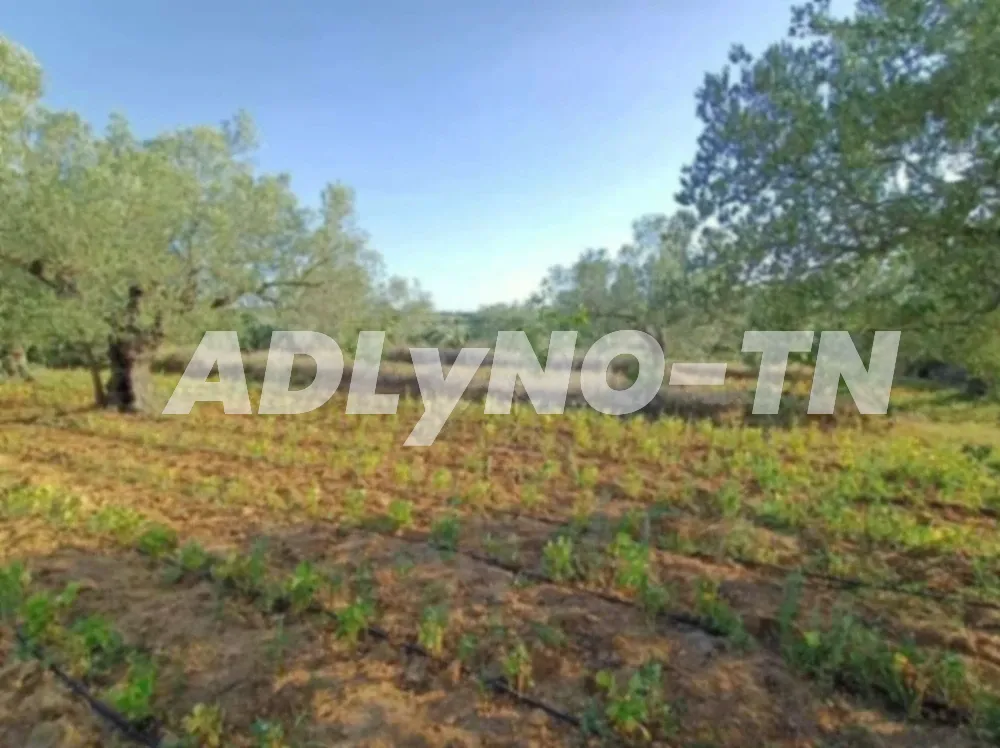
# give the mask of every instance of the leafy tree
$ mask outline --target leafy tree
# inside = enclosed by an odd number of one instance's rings
[[[695,355],[709,352],[723,342],[726,334],[736,329],[736,320],[741,308],[739,300],[728,298],[726,280],[713,265],[717,232],[700,231],[694,214],[684,211],[669,216],[659,214],[644,216],[633,223],[633,242],[622,247],[615,258],[606,250],[588,250],[570,267],[554,267],[543,285],[542,297],[552,310],[565,318],[587,320],[587,338],[593,339],[617,330],[636,329],[651,335],[669,355]]]
[[[1000,5],[993,0],[861,0],[850,18],[835,18],[827,0],[811,0],[794,10],[789,36],[756,58],[737,45],[722,72],[708,75],[698,94],[698,113],[703,123],[696,158],[685,170],[679,202],[698,210],[700,218],[717,224],[730,240],[721,245],[719,258],[756,298],[758,313],[773,319],[795,319],[791,329],[820,325],[858,330],[901,329],[921,337],[926,345],[966,356],[997,328],[1000,289]]]
[[[126,410],[153,408],[149,363],[164,340],[190,339],[234,310],[271,310],[273,324],[342,333],[362,328],[375,305],[389,302],[379,278],[380,258],[355,225],[352,192],[340,184],[324,189],[317,212],[301,207],[286,175],[256,174],[252,162],[256,138],[251,120],[244,112],[218,127],[197,126],[139,140],[121,115],[112,117],[104,134],[97,134],[74,113],[48,111],[39,105],[40,71],[28,54],[8,41],[0,43],[0,159],[0,198],[0,302],[9,307],[11,297],[28,299],[10,323],[70,344],[93,371],[96,401]],[[99,374],[105,362],[112,372],[105,388]]]

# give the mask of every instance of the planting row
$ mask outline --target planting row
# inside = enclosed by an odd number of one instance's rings
[[[890,706],[907,713],[921,712],[945,722],[974,721],[985,729],[997,715],[989,692],[977,685],[960,657],[891,643],[847,611],[839,611],[829,622],[798,613],[801,585],[789,584],[776,631],[755,641],[746,630],[738,614],[720,597],[717,584],[702,579],[694,591],[695,613],[662,615],[674,598],[649,563],[649,547],[621,532],[609,551],[604,573],[610,574],[609,584],[630,598],[651,624],[650,635],[662,637],[668,634],[655,623],[660,620],[694,622],[715,633],[725,633],[733,650],[761,647],[778,650],[794,670],[815,676],[829,685],[877,696]],[[320,605],[329,612],[342,636],[350,641],[370,630],[375,610],[391,622],[392,614],[386,608],[397,607],[400,596],[383,592],[377,600],[373,595],[375,570],[356,567],[346,581],[320,574],[309,562],[300,562],[286,581],[277,584],[269,577],[269,563],[262,550],[214,559],[195,544],[176,548],[172,533],[164,528],[145,528],[141,516],[118,509],[103,509],[86,522],[92,528],[137,545],[150,555],[170,558],[175,569],[211,574],[218,581],[243,594],[257,597],[271,612],[306,613],[317,604],[317,594],[328,596]],[[420,621],[417,643],[430,653],[447,652],[446,660],[455,660],[474,671],[487,673],[494,664],[510,689],[523,691],[536,667],[528,636],[507,624],[500,639],[488,615],[469,625],[467,612],[446,614],[440,601],[451,596],[438,594],[438,598],[405,613],[404,622]],[[567,591],[579,572],[571,539],[564,535],[547,544],[541,573],[517,567],[508,560],[484,558],[475,553],[477,559],[520,574],[514,580],[545,581]],[[460,551],[455,517],[440,520],[426,539],[446,553]],[[500,655],[480,662],[471,642],[483,642]],[[459,632],[447,637],[451,620],[465,620]],[[405,517],[396,517],[396,528],[383,528],[387,532],[405,529]],[[586,652],[594,648],[567,643],[573,651]],[[403,565],[397,558],[392,571],[397,578]],[[543,595],[548,584],[529,594]],[[397,581],[403,590],[411,583]],[[608,594],[597,595],[606,604]],[[569,594],[587,594],[583,589]]]

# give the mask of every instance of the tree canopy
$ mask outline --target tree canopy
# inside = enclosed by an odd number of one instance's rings
[[[357,226],[351,189],[336,183],[324,188],[316,210],[301,205],[286,174],[258,174],[252,162],[257,139],[251,118],[243,112],[219,126],[194,126],[144,139],[136,136],[123,116],[112,116],[104,132],[97,133],[75,113],[51,111],[40,105],[41,70],[28,53],[7,40],[0,40],[0,199],[0,297],[7,336],[33,336],[66,341],[96,368],[109,358],[113,375],[109,392],[97,394],[125,407],[142,406],[142,391],[133,380],[163,341],[188,338],[234,309],[269,315],[274,325],[314,329],[346,337],[373,322],[384,328],[410,323],[430,304],[426,295],[399,278],[386,278],[380,257]]]
[[[789,36],[755,57],[737,45],[722,72],[708,75],[696,98],[703,129],[693,163],[685,169],[679,201],[725,232],[728,239],[720,258],[751,292],[785,314],[854,330],[901,329],[911,332],[903,337],[974,357],[984,335],[996,329],[1000,290],[1000,5],[992,0],[861,0],[850,18],[835,18],[827,0],[814,0],[794,9]]]

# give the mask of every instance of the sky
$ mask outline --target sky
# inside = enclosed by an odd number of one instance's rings
[[[355,189],[358,220],[392,273],[417,278],[441,310],[470,310],[484,304],[523,299],[536,289],[550,265],[571,263],[587,247],[617,248],[629,238],[631,222],[643,213],[672,211],[682,166],[693,158],[699,128],[694,95],[706,72],[721,70],[731,43],[740,42],[756,53],[783,36],[789,25],[791,0],[615,0],[410,0],[374,0],[368,3],[243,0],[0,0],[0,32],[30,49],[46,71],[46,104],[75,110],[100,127],[112,111],[125,114],[141,137],[184,125],[220,122],[242,108],[253,116],[262,140],[257,162],[261,170],[288,172],[299,197],[313,205],[326,182],[342,181]]]

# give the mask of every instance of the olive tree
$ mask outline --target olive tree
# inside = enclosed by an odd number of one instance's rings
[[[151,409],[150,363],[162,342],[192,335],[211,326],[220,313],[234,307],[274,307],[286,321],[312,321],[317,329],[339,325],[377,294],[369,268],[377,258],[354,223],[352,193],[340,184],[325,189],[317,212],[301,207],[286,175],[256,174],[252,161],[256,135],[249,117],[242,113],[220,126],[191,127],[140,140],[121,116],[112,117],[105,132],[97,134],[74,113],[48,111],[38,104],[37,67],[24,51],[5,41],[0,56],[4,86],[1,108],[4,141],[0,223],[0,285],[30,287],[33,299],[43,300],[48,333],[71,343],[94,372],[96,401],[126,410]],[[98,373],[105,364],[111,371],[105,387]]]

